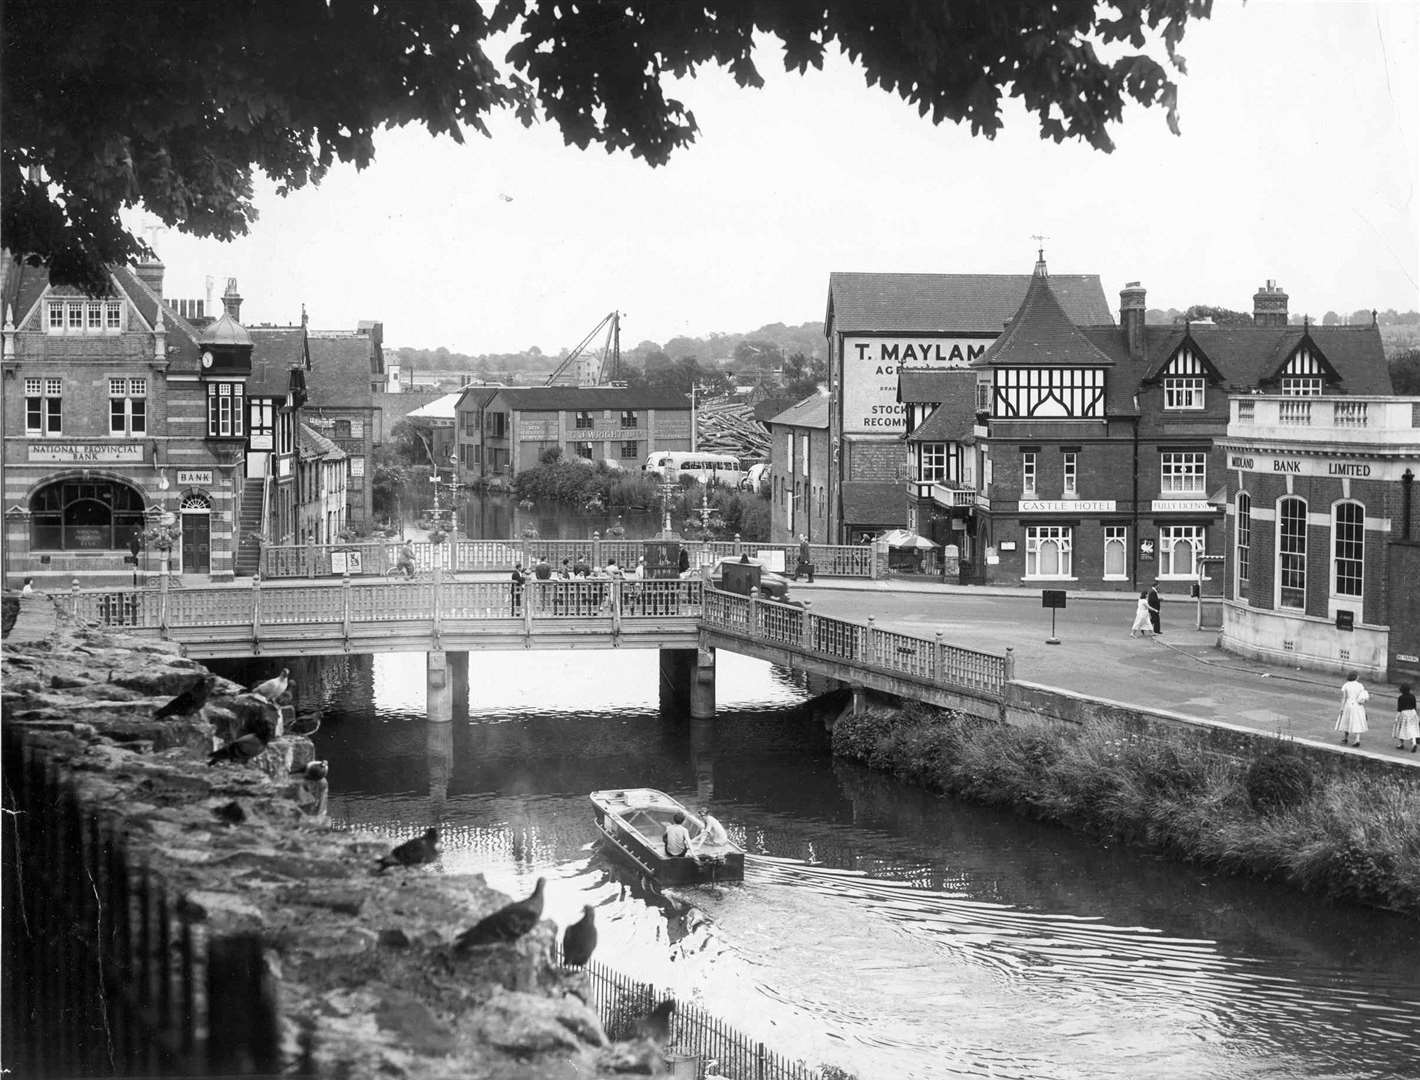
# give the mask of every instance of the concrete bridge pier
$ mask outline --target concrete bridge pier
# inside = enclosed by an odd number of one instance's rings
[[[716,714],[715,671],[716,653],[714,647],[696,649],[696,658],[690,690],[690,715],[692,719],[712,719]]]
[[[692,685],[698,649],[690,648],[661,648],[659,652],[659,706],[663,716],[684,717],[689,711]]]
[[[449,723],[429,723],[426,728],[426,753],[429,787],[429,819],[431,824],[439,824],[445,815],[449,783],[453,765],[453,725]]]
[[[469,702],[469,653],[465,651],[447,653],[449,671],[451,675],[452,697],[451,717],[456,722],[466,722],[468,718]]]
[[[426,692],[427,714],[430,722],[439,723],[448,723],[452,721],[453,683],[452,674],[449,668],[449,654],[443,650],[428,652],[426,659]]]

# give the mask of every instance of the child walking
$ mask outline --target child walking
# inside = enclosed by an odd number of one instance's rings
[[[1416,752],[1420,737],[1420,718],[1417,714],[1417,705],[1416,698],[1409,684],[1401,684],[1397,700],[1397,713],[1393,728],[1393,736],[1396,740],[1397,748],[1405,749],[1404,744],[1408,740],[1410,753]]]

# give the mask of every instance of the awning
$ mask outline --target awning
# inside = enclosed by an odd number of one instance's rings
[[[922,550],[937,549],[939,545],[928,539],[908,530],[898,529],[886,533],[882,538],[889,548],[904,549],[917,549]]]

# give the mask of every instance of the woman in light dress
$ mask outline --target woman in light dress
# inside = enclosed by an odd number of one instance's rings
[[[1152,636],[1152,625],[1147,598],[1147,592],[1141,592],[1136,607],[1136,612],[1130,632],[1131,637],[1135,637],[1141,634],[1146,637]]]
[[[1409,684],[1401,684],[1397,700],[1397,713],[1393,728],[1393,736],[1396,740],[1397,748],[1405,749],[1404,742],[1409,741],[1409,751],[1414,753],[1420,743],[1420,718],[1417,714],[1417,705],[1416,698]]]
[[[1360,746],[1359,734],[1368,730],[1366,715],[1364,704],[1368,699],[1368,693],[1359,681],[1358,673],[1353,671],[1348,676],[1342,688],[1342,701],[1334,729],[1342,733],[1342,745],[1347,744],[1354,736],[1353,746]]]

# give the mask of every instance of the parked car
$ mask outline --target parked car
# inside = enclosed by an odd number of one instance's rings
[[[787,603],[789,582],[785,576],[768,568],[763,561],[745,556],[726,556],[702,570],[706,580],[715,588],[748,596],[751,588],[758,588],[762,597]]]

